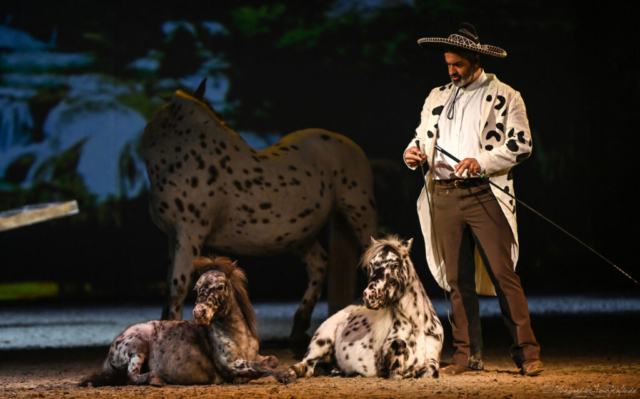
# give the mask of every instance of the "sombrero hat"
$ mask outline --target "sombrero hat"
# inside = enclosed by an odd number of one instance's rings
[[[462,23],[459,30],[455,33],[450,34],[447,38],[436,38],[432,37],[428,38],[422,38],[418,40],[418,44],[423,48],[434,49],[446,47],[455,47],[499,58],[503,58],[507,56],[506,51],[498,47],[485,44],[480,44],[477,32],[474,26],[468,23]]]

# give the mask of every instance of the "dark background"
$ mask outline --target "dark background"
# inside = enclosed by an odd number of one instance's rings
[[[55,29],[57,51],[91,53],[97,62],[65,73],[99,73],[142,84],[140,100],[153,112],[161,103],[149,102],[166,93],[155,85],[160,79],[195,74],[202,60],[192,33],[180,29],[169,39],[160,28],[165,21],[218,21],[227,31],[226,35],[207,35],[198,30],[197,39],[205,48],[222,55],[229,66],[223,72],[231,84],[225,101],[235,106],[220,110],[227,123],[236,130],[284,134],[307,127],[318,127],[344,134],[360,145],[370,158],[375,173],[380,232],[415,238],[413,259],[431,296],[442,295],[426,267],[423,242],[414,205],[423,182],[418,173],[407,170],[401,155],[419,122],[420,109],[430,90],[449,81],[442,56],[421,50],[415,42],[422,37],[447,35],[461,20],[475,23],[481,41],[507,49],[508,57],[503,60],[483,59],[484,69],[520,92],[526,104],[534,142],[533,157],[514,169],[516,195],[637,278],[640,273],[634,250],[638,236],[635,150],[640,81],[638,77],[637,20],[633,11],[603,5],[587,7],[585,2],[542,2],[513,0],[380,2],[384,7],[366,8],[363,3],[343,1],[264,1],[44,2],[25,0],[2,2],[0,20],[46,43]],[[56,281],[61,285],[60,299],[157,299],[162,293],[167,264],[166,236],[149,221],[146,190],[133,197],[98,199],[87,190],[83,179],[74,172],[78,154],[69,153],[57,165],[53,177],[26,188],[20,184],[25,172],[17,164],[1,178],[0,211],[42,201],[78,199],[81,215],[0,233],[0,283],[27,281]],[[527,293],[563,294],[568,293],[637,295],[638,287],[609,265],[521,206],[518,212],[521,257],[517,269]],[[294,257],[239,259],[247,272],[253,300],[299,299],[307,284],[305,270]],[[65,98],[65,88],[51,89],[30,102],[35,124],[30,141],[43,140],[38,129],[48,111]],[[125,67],[154,48],[162,54],[161,66],[151,74]],[[0,55],[12,53],[13,49],[0,48]]]

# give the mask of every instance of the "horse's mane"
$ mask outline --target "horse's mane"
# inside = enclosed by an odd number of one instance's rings
[[[403,240],[399,236],[395,235],[389,235],[384,238],[377,240],[372,240],[371,244],[364,253],[361,258],[361,266],[366,270],[368,269],[368,265],[375,256],[377,254],[386,248],[394,252],[399,256],[401,256],[403,249]]]
[[[216,117],[222,124],[226,124],[223,119],[219,112],[216,111],[210,103],[204,96],[205,92],[207,78],[205,78],[200,84],[198,88],[194,91],[187,88],[183,88],[179,91],[181,91],[190,97],[196,100],[206,106]]]
[[[236,266],[236,263],[227,257],[216,257],[212,259],[204,257],[198,257],[194,262],[194,267],[201,273],[210,270],[218,270],[224,273],[230,281],[232,286],[234,295],[237,303],[242,313],[251,334],[254,338],[258,339],[256,314],[250,302],[246,287],[247,280],[244,271]]]

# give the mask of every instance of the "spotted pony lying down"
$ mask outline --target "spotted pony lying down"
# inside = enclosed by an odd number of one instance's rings
[[[317,330],[302,361],[289,368],[288,382],[296,378],[313,376],[315,366],[320,359],[330,362],[338,369],[337,373],[349,376],[356,375],[367,377],[379,376],[394,379],[417,377],[437,377],[441,350],[443,342],[443,328],[417,275],[408,254],[413,240],[403,241],[394,235],[377,241],[373,239],[371,245],[362,258],[362,264],[369,276],[369,283],[363,294],[365,306],[348,306],[325,321]]]
[[[121,385],[129,383],[157,385],[172,384],[214,384],[236,381],[244,381],[270,375],[282,381],[282,374],[274,370],[279,361],[273,356],[263,357],[258,354],[259,347],[256,328],[256,318],[246,293],[244,272],[227,258],[219,257],[213,260],[198,256],[193,265],[201,275],[195,286],[198,295],[193,314],[195,322],[181,321],[153,321],[134,325],[128,328],[115,339],[111,346],[102,371],[86,378],[79,383],[84,386]],[[142,372],[144,365],[148,372]]]

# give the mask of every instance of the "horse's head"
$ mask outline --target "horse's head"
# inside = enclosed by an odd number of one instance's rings
[[[193,317],[196,324],[203,325],[209,325],[213,319],[228,314],[231,302],[230,298],[234,295],[234,288],[231,279],[233,273],[240,270],[235,268],[235,262],[233,263],[227,258],[217,258],[214,260],[203,257],[198,257],[194,262],[194,268],[201,274],[194,288],[197,293],[196,305],[193,311]]]
[[[200,325],[209,325],[213,319],[223,317],[229,314],[233,307],[239,309],[244,318],[249,333],[254,337],[258,337],[255,313],[250,303],[246,288],[246,275],[241,269],[236,267],[236,263],[225,257],[217,257],[213,259],[199,256],[194,260],[193,266],[201,274],[194,288],[198,295],[193,313],[194,321]]]
[[[363,266],[369,277],[369,283],[363,294],[364,303],[367,308],[376,310],[394,304],[404,295],[409,277],[408,261],[412,240],[403,241],[396,237],[392,236],[386,239],[382,239],[378,241],[372,238],[371,244],[363,256],[362,261]]]

